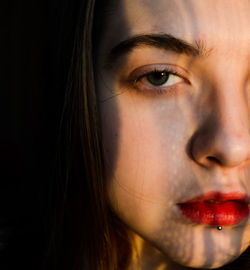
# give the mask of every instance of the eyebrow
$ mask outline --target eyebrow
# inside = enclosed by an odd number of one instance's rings
[[[114,65],[120,57],[130,52],[133,48],[145,46],[158,48],[163,49],[167,51],[172,51],[179,54],[185,54],[189,56],[195,57],[199,57],[206,56],[211,52],[211,49],[208,50],[204,41],[200,40],[195,41],[195,45],[191,44],[184,40],[177,38],[172,35],[163,33],[165,34],[146,34],[134,36],[127,39],[119,43],[114,47],[110,51],[108,55],[106,63],[108,67]]]

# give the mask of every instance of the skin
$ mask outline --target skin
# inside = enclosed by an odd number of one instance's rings
[[[236,258],[250,245],[250,223],[249,219],[235,226],[224,226],[221,232],[216,227],[192,223],[182,216],[177,204],[211,191],[230,192],[240,192],[250,195],[250,135],[249,131],[250,81],[250,0],[208,0],[204,1],[190,0],[121,0],[112,2],[107,10],[105,20],[97,54],[96,70],[98,95],[102,126],[103,144],[109,200],[112,209],[128,227],[134,238],[134,247],[138,257],[130,264],[130,269],[185,269],[186,266],[196,268],[216,268],[228,263]],[[207,49],[206,55],[192,56],[149,46],[138,46],[107,67],[106,62],[110,50],[120,42],[133,36],[160,33],[170,34],[195,46],[198,39]],[[152,68],[158,65],[169,66],[183,75],[172,76],[164,86],[155,87],[150,84],[145,76],[137,80],[130,80],[132,73],[136,70],[140,73],[144,66]],[[161,94],[157,94],[157,88],[161,88]]]

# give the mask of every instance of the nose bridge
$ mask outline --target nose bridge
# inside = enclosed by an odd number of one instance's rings
[[[221,82],[217,85],[213,87],[213,105],[212,103],[213,110],[209,115],[207,121],[194,138],[193,147],[193,155],[197,162],[201,163],[206,166],[210,165],[215,162],[222,166],[229,167],[238,166],[250,159],[250,150],[249,113],[249,102],[244,90],[239,83],[233,83],[233,80],[229,81],[228,80],[223,83]]]
[[[242,89],[239,89],[239,86],[229,85],[224,84],[216,91],[215,98],[215,109],[213,117],[214,117],[217,123],[217,127],[226,135],[232,137],[249,129],[249,113],[248,102],[246,97]]]
[[[215,92],[215,98],[214,102],[215,106],[214,116],[217,123],[217,126],[219,129],[225,136],[234,138],[235,136],[239,138],[246,135],[246,138],[249,138],[249,103],[248,98],[243,87],[239,81],[233,80],[225,80],[215,87],[214,94]]]
[[[250,143],[249,124],[249,112],[247,102],[244,97],[244,93],[235,87],[234,89],[229,89],[233,86],[223,89],[218,96],[217,101],[217,110],[218,116],[215,111],[216,122],[215,129],[214,145],[212,145],[212,150],[214,147],[214,155],[218,155],[218,158],[222,164],[224,164],[227,166],[235,166],[243,162],[249,158]]]

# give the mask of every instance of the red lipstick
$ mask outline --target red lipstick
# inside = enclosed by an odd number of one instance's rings
[[[233,193],[210,192],[203,195],[180,204],[178,204],[181,210],[182,214],[192,222],[194,223],[201,224],[219,226],[230,226],[235,225],[239,223],[249,216],[249,201],[246,195],[239,192]]]

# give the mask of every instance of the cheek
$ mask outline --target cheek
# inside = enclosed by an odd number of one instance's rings
[[[162,128],[163,122],[159,113],[153,108],[140,103],[130,96],[123,94],[121,99],[116,98],[116,105],[112,105],[107,104],[104,110],[106,114],[103,118],[103,133],[104,139],[103,143],[105,151],[105,159],[108,163],[109,169],[109,173],[118,180],[135,192],[140,191],[141,193],[143,183],[145,191],[145,179],[154,177],[161,172],[161,168],[168,172],[168,164],[165,162],[167,158],[167,152],[163,149],[168,149],[170,144],[173,143],[174,138],[167,136]],[[116,110],[113,109],[116,106]]]
[[[155,105],[152,101],[145,101],[141,102],[139,98],[124,93],[118,98],[105,104],[102,115],[103,131],[103,141],[107,172],[108,190],[111,203],[122,219],[132,223],[136,223],[136,226],[141,227],[148,231],[156,226],[160,221],[169,206],[175,199],[174,195],[178,186],[177,176],[179,169],[185,162],[184,132],[186,124],[184,120],[180,121],[177,111],[173,110],[173,106],[166,106],[165,102],[158,101]]]

